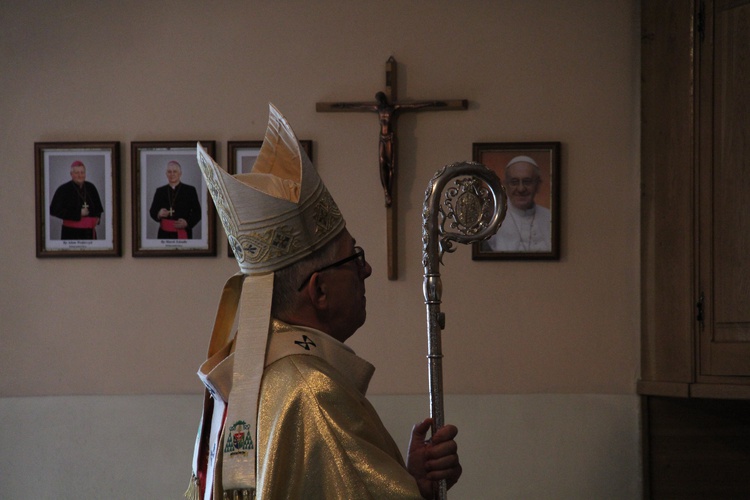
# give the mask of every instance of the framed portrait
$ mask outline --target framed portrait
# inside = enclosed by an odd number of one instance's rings
[[[158,256],[215,256],[215,210],[197,161],[196,146],[198,142],[213,156],[215,152],[215,141],[178,141],[162,142],[131,142],[133,255],[137,257]]]
[[[79,256],[121,256],[119,177],[120,155],[119,142],[39,142],[34,144],[35,152],[36,213],[37,257]]]
[[[513,259],[560,260],[560,167],[561,142],[519,142],[515,143],[473,143],[473,160],[483,164],[497,173],[506,191],[508,208],[505,218],[496,235],[485,241],[472,243],[472,256],[473,260]]]
[[[240,173],[249,173],[258,157],[263,141],[228,141],[228,155],[227,172],[232,175]],[[313,147],[312,140],[299,140],[300,144],[310,160],[312,161],[313,156]],[[229,244],[227,252],[229,257],[235,257]]]

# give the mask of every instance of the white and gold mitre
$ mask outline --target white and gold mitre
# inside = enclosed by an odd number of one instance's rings
[[[215,162],[199,143],[197,147],[199,164],[242,273],[250,275],[267,273],[286,267],[325,245],[344,228],[345,222],[337,206],[302,148],[286,118],[270,103],[267,131],[258,157],[250,173],[230,175]]]

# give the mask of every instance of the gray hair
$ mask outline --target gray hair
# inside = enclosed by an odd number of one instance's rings
[[[283,321],[288,318],[296,304],[299,293],[299,288],[303,280],[316,270],[329,264],[335,260],[337,248],[335,244],[343,233],[343,231],[324,246],[298,261],[275,272],[274,284],[271,311],[273,317]]]
[[[182,170],[181,165],[178,161],[174,160],[170,160],[167,164],[167,168],[169,168],[170,165],[174,165],[178,168],[181,173]]]

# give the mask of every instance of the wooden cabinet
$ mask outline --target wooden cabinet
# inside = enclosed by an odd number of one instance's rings
[[[655,499],[750,499],[750,425],[750,400],[647,397],[644,425],[649,431],[648,438],[644,444],[644,461],[647,466],[644,475],[644,498]]]
[[[699,382],[743,384],[750,375],[750,1],[715,0],[704,5],[705,35],[701,36],[699,64],[699,152],[698,203],[701,208],[699,215],[699,292],[704,294],[704,321],[699,326]]]
[[[637,389],[643,396],[644,498],[750,498],[750,416],[750,264],[750,61],[750,0],[642,0],[642,149],[642,337],[641,376]]]
[[[750,399],[750,0],[642,0],[642,366],[638,389],[641,394],[658,396]]]

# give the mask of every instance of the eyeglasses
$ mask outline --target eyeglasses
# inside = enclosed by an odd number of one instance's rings
[[[328,265],[318,269],[310,273],[301,284],[297,291],[301,291],[314,274],[333,268],[340,266],[351,261],[356,260],[357,264],[359,268],[364,268],[366,264],[364,249],[355,245],[354,250],[354,254]]]

